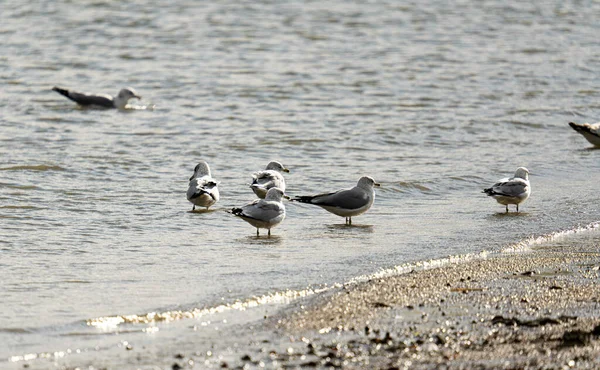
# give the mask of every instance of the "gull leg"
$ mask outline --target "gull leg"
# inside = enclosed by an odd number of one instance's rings
[[[351,217],[348,217],[348,222],[349,220],[348,224],[351,225],[352,224],[352,220]]]
[[[268,231],[268,236],[271,236],[271,233],[269,228]]]
[[[506,213],[510,212],[509,211],[508,205],[506,205]]]
[[[257,228],[257,232],[256,233],[258,237],[259,235],[259,228]]]
[[[195,209],[195,205],[193,205],[193,207],[192,211],[196,210]]]
[[[517,203],[516,208],[518,214],[519,211],[519,206]]]

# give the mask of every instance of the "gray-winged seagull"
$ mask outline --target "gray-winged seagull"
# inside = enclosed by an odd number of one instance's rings
[[[121,89],[119,93],[114,97],[107,94],[96,94],[77,92],[61,88],[55,86],[52,90],[57,92],[62,95],[82,106],[96,106],[110,108],[124,109],[130,99],[134,98],[141,99],[141,96],[138,95],[133,88],[128,87]]]
[[[269,189],[274,187],[278,187],[285,193],[286,188],[284,176],[280,172],[289,172],[289,170],[280,163],[276,161],[272,161],[266,166],[265,170],[256,172],[252,176],[253,180],[250,187],[259,198],[264,199]]]
[[[200,161],[194,169],[194,173],[190,179],[189,186],[187,192],[187,198],[193,205],[192,211],[195,211],[195,206],[206,207],[206,210],[220,199],[218,187],[218,182],[212,178],[208,163],[204,161]]]
[[[268,190],[268,191],[264,199],[258,199],[240,208],[232,208],[231,213],[241,218],[253,226],[257,228],[257,237],[259,234],[259,228],[268,229],[268,235],[271,236],[271,229],[279,224],[285,219],[286,213],[285,207],[281,202],[284,192],[280,189],[275,187]]]
[[[528,178],[529,172],[525,167],[519,167],[516,171],[514,177],[501,179],[491,187],[483,190],[484,193],[495,198],[497,202],[506,206],[506,213],[509,211],[508,204],[515,204],[517,212],[519,211],[519,204],[527,200],[531,192],[531,186]]]
[[[352,224],[352,216],[356,216],[366,212],[373,204],[375,197],[374,186],[381,186],[374,179],[368,176],[365,176],[360,178],[356,186],[350,189],[345,189],[334,192],[308,196],[296,196],[290,200],[309,204],[316,205],[334,214],[345,218],[347,224]]]

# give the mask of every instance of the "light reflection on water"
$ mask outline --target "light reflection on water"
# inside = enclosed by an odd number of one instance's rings
[[[110,347],[109,341],[70,339],[70,333],[95,333],[81,323],[96,318],[208,309],[273,294],[341,283],[397,265],[504,248],[527,238],[598,221],[597,182],[598,152],[566,125],[570,121],[598,121],[598,57],[590,46],[596,44],[598,3],[574,12],[558,1],[551,11],[516,2],[394,4],[332,3],[255,4],[174,2],[160,6],[141,0],[128,3],[8,2],[1,13],[0,100],[0,246],[0,326],[1,358],[28,353],[63,351],[71,346]],[[251,201],[250,174],[276,158],[292,170],[285,178],[290,196],[350,187],[361,175],[370,175],[381,183],[373,208],[347,226],[340,218],[315,207],[286,203],[287,219],[267,237],[224,211]],[[83,109],[49,90],[55,85],[88,91],[111,92],[129,84],[145,97],[139,105],[155,106],[153,110],[126,111]],[[481,189],[523,165],[532,170],[532,195],[516,215],[481,194]],[[207,160],[220,183],[221,201],[209,211],[192,212],[184,194],[191,171],[199,159]]]

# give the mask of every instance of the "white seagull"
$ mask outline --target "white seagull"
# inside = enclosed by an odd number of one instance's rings
[[[94,94],[77,92],[57,87],[53,87],[53,90],[82,106],[95,106],[107,108],[111,108],[124,109],[128,103],[129,100],[133,98],[141,99],[141,96],[138,95],[133,88],[128,87],[121,89],[117,96],[113,97],[107,94]]]
[[[525,167],[519,167],[516,171],[514,177],[501,179],[491,187],[483,190],[484,193],[495,198],[497,202],[506,206],[506,211],[508,214],[508,204],[515,204],[517,212],[519,211],[519,204],[527,200],[531,192],[531,186],[528,178],[529,172]]]
[[[286,186],[285,184],[285,180],[281,172],[289,172],[289,170],[280,163],[276,161],[272,161],[267,165],[265,170],[256,172],[252,176],[253,180],[250,187],[259,198],[264,199],[269,189],[274,187],[278,187],[285,193]]]
[[[284,193],[281,189],[275,187],[268,190],[265,199],[258,199],[240,208],[232,208],[231,213],[241,218],[253,226],[257,228],[257,237],[259,234],[259,228],[268,229],[268,235],[271,236],[271,229],[279,224],[285,219],[286,213],[285,207],[281,201]]]
[[[204,161],[200,161],[194,169],[194,174],[191,176],[187,193],[187,198],[193,205],[192,211],[194,211],[196,206],[205,207],[207,209],[219,200],[219,191],[217,187],[219,183],[212,178],[208,163]]]
[[[596,146],[600,147],[600,122],[593,124],[586,123],[578,124],[573,122],[569,122],[569,125],[576,131],[585,137],[587,141]]]
[[[374,186],[381,186],[374,179],[368,176],[365,176],[360,178],[356,186],[350,189],[344,189],[334,192],[308,196],[298,196],[291,199],[293,201],[316,205],[334,214],[345,218],[346,224],[352,224],[351,216],[356,216],[366,212],[373,204],[375,197]]]

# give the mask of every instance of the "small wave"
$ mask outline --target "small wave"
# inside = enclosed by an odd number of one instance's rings
[[[483,259],[496,255],[507,253],[514,253],[531,251],[532,246],[538,245],[556,240],[563,237],[579,233],[600,229],[600,222],[595,222],[584,226],[578,227],[571,229],[555,232],[540,236],[532,236],[517,243],[511,245],[496,252],[492,251],[484,251],[477,253],[473,253],[451,256],[443,258],[398,265],[391,268],[383,269],[375,273],[357,276],[349,281],[346,285],[351,285],[369,281],[375,279],[383,278],[405,274],[415,271],[426,270],[444,266],[451,264],[462,263],[474,260]]]
[[[420,183],[415,182],[399,181],[400,182],[388,183],[390,184],[384,183],[382,188],[379,190],[384,192],[389,190],[393,192],[403,193],[410,192],[415,190],[421,192],[431,192],[432,188],[426,186]]]
[[[0,170],[5,171],[18,171],[22,170],[37,171],[66,171],[66,169],[62,167],[55,165],[19,165],[21,166],[16,166],[6,167],[0,168]]]
[[[294,290],[288,290],[251,298],[246,300],[225,304],[207,308],[194,308],[190,310],[176,310],[161,312],[153,312],[136,315],[121,315],[101,317],[92,319],[86,321],[86,325],[104,329],[114,328],[122,324],[145,324],[161,322],[169,322],[184,319],[200,318],[201,317],[233,310],[243,311],[252,308],[267,304],[286,304],[297,299],[302,298],[323,292],[332,288],[330,287],[314,289],[310,288],[298,291]]]
[[[307,297],[322,293],[345,286],[354,285],[376,279],[391,277],[409,273],[413,271],[421,271],[469,261],[485,259],[491,256],[495,256],[505,253],[513,253],[530,251],[532,246],[548,242],[569,235],[599,229],[600,222],[595,222],[588,225],[567,230],[556,232],[541,236],[532,236],[498,251],[485,251],[460,255],[455,255],[437,259],[407,263],[384,269],[374,273],[357,276],[343,284],[337,283],[321,288],[309,288],[302,290],[288,290],[265,295],[207,308],[195,308],[188,310],[175,310],[160,312],[151,312],[143,314],[107,316],[87,320],[85,324],[101,329],[109,330],[123,324],[149,324],[163,322],[168,322],[185,319],[197,319],[205,316],[234,310],[242,311],[268,304],[287,304],[298,299]]]
[[[532,247],[538,245],[556,240],[563,237],[589,231],[600,229],[600,222],[594,222],[585,226],[581,226],[570,229],[554,232],[539,236],[532,236],[500,250],[501,253],[510,253],[531,251]]]

